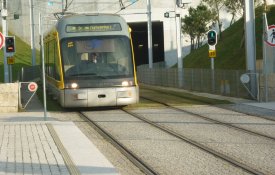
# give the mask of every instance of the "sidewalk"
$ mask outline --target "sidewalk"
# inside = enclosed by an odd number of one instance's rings
[[[0,113],[0,175],[8,174],[13,175],[17,174],[31,175],[35,174],[40,175],[79,175],[106,174],[110,175],[118,173],[114,167],[100,152],[93,144],[78,128],[73,122],[64,122],[56,121],[49,116],[45,122],[44,119],[44,112],[19,112],[17,113]]]
[[[257,107],[271,110],[274,110],[275,113],[275,102],[262,102],[260,103],[243,103],[243,104]]]

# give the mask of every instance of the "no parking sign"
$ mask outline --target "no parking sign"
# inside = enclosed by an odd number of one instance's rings
[[[30,82],[28,85],[28,90],[31,92],[35,92],[37,90],[38,86],[35,82]]]

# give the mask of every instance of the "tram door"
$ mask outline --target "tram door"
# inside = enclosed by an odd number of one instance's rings
[[[137,66],[144,64],[149,64],[148,51],[148,44],[147,25],[146,21],[141,23],[129,23],[130,28],[131,27],[132,31],[132,35],[133,43],[136,65]],[[164,60],[164,44],[163,27],[163,23],[161,22],[152,22],[152,33],[153,53],[153,63],[159,62],[163,62]]]

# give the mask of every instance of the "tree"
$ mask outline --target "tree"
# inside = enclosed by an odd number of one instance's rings
[[[182,32],[188,34],[190,36],[191,44],[191,51],[195,49],[194,44],[195,37],[195,33],[193,29],[195,28],[194,25],[194,21],[193,21],[191,16],[184,15],[186,16],[183,18],[181,23],[183,24],[181,28],[182,28]]]
[[[202,44],[202,38],[209,29],[209,27],[208,27],[213,18],[213,15],[209,9],[205,5],[201,4],[194,8],[190,7],[188,10],[189,14],[189,16],[185,15],[185,16],[182,20],[182,32],[187,34],[190,36],[191,42],[191,51],[201,46]]]
[[[237,15],[238,14],[244,16],[244,1],[242,0],[225,0],[225,7],[226,5],[227,12],[231,13],[232,17],[231,19],[230,26],[232,25]]]
[[[214,19],[218,24],[219,33],[219,37],[222,38],[221,32],[222,24],[220,17],[220,13],[223,8],[224,8],[225,4],[225,1],[227,0],[202,0],[202,2],[206,3],[210,8],[210,9],[214,15]]]

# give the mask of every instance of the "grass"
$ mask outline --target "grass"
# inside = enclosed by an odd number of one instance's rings
[[[15,60],[15,64],[12,65],[12,81],[14,82],[18,80],[18,73],[21,69],[23,67],[31,66],[32,62],[32,58],[30,45],[29,45],[21,39],[19,37],[15,36],[15,53],[14,56]],[[4,59],[3,49],[1,49],[0,52],[0,57],[3,59],[0,59],[0,83],[3,83],[4,81]],[[40,64],[40,60],[39,51],[36,51],[36,63],[39,64]],[[9,33],[10,36],[14,36],[12,33]]]
[[[216,46],[217,58],[215,58],[215,69],[222,69],[241,70],[245,70],[246,68],[245,43],[242,42],[244,35],[244,20],[240,19],[231,26],[231,27],[226,29],[222,34],[222,38],[218,42]],[[207,44],[202,47],[194,51],[188,55],[183,59],[183,64],[185,68],[206,68],[211,69],[211,63],[208,57],[208,46]],[[263,10],[261,6],[255,10],[255,22],[256,44],[256,60],[262,60],[262,35],[263,31],[262,24],[262,18]],[[275,6],[270,6],[267,15],[269,25],[275,23]]]

